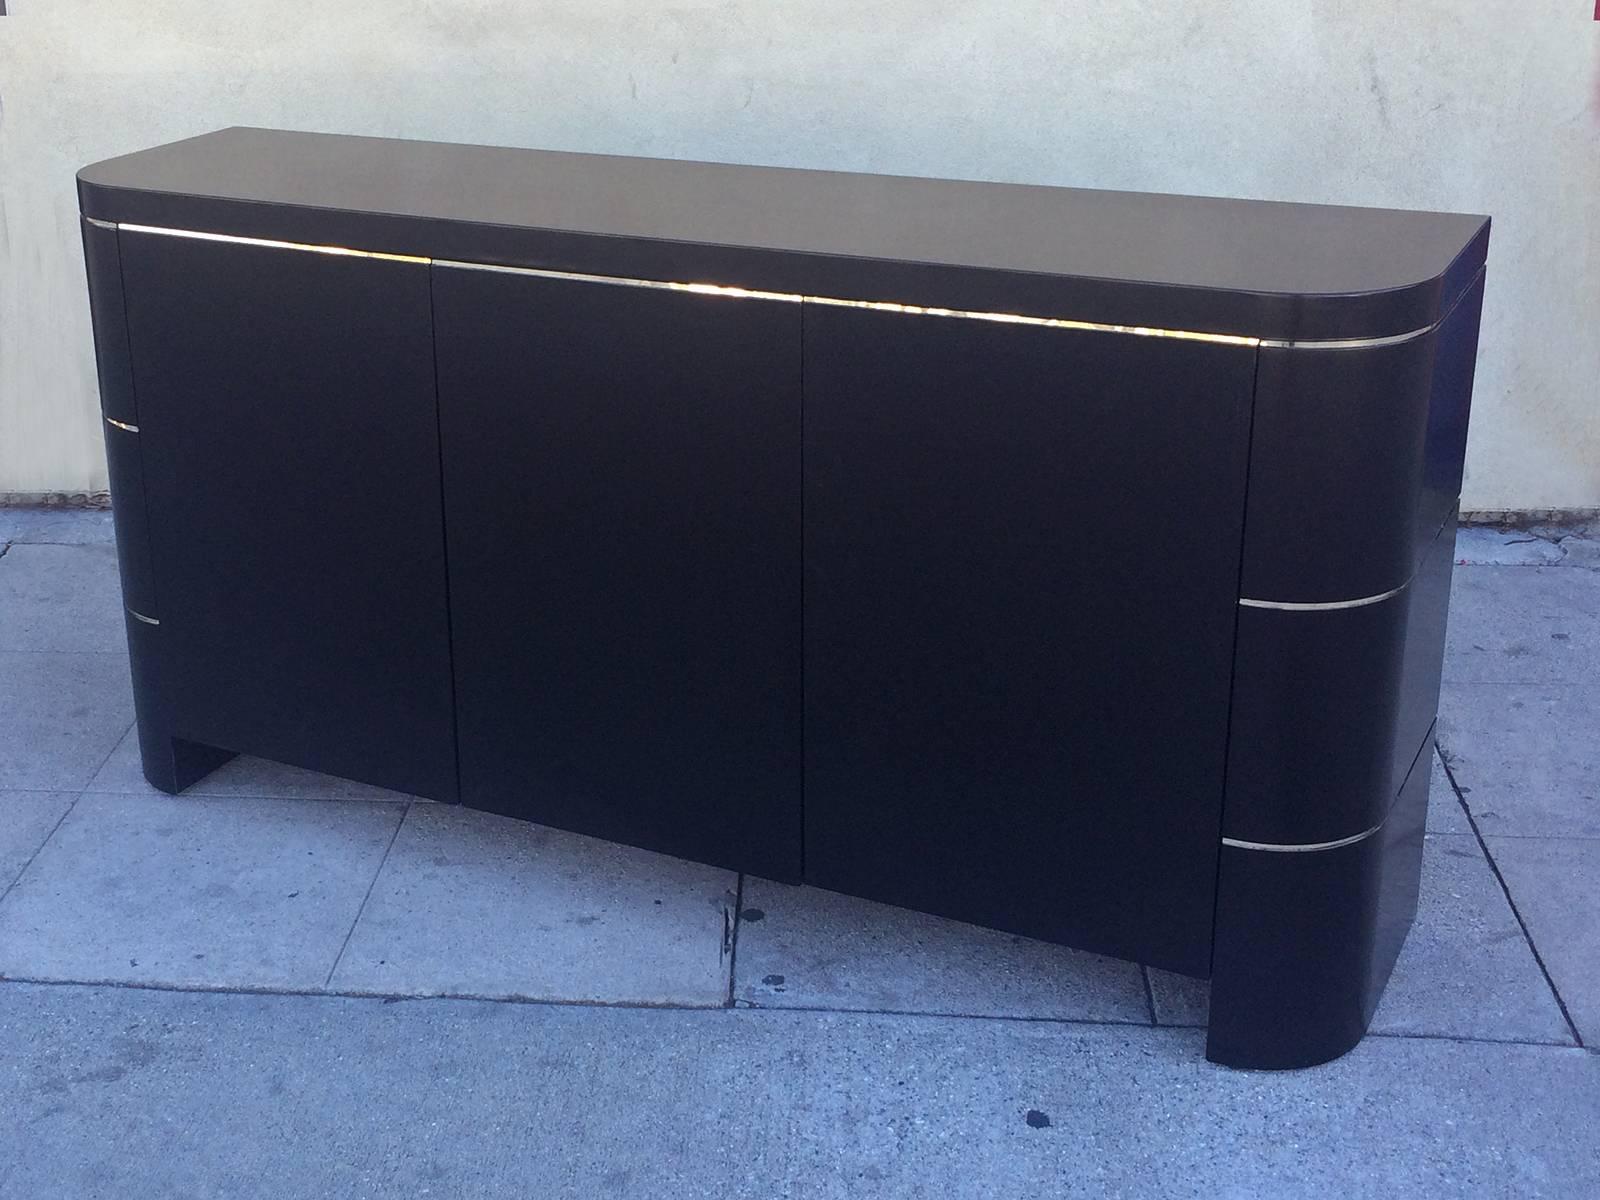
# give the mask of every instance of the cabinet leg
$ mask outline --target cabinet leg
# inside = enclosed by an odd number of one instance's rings
[[[177,794],[203,778],[235,756],[234,752],[185,740],[146,726],[142,721],[139,727],[139,740],[144,776],[151,785],[166,793]]]
[[[235,756],[233,752],[175,737],[170,733],[169,708],[162,686],[160,663],[159,627],[130,614],[126,619],[134,702],[143,772],[148,783],[165,793],[176,794],[195,783]]]

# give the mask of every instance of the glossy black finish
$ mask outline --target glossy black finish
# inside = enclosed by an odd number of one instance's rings
[[[440,800],[456,796],[428,272],[426,265],[315,255],[122,231],[120,241],[139,423],[154,572],[159,626],[149,626],[162,680],[163,708],[152,734],[267,757]]]
[[[1317,612],[1243,608],[1239,615],[1231,723],[1239,735],[1230,741],[1225,836],[1253,842],[1297,844],[1337,840],[1373,827],[1385,813],[1436,711],[1454,527],[1453,517],[1434,537],[1416,581],[1396,595],[1376,604]]]
[[[125,607],[148,614],[155,611],[156,603],[145,506],[142,456],[136,433],[122,426],[137,428],[138,414],[128,342],[127,320],[117,231],[85,220],[81,222],[93,330],[109,480],[119,551],[119,569]]]
[[[736,167],[233,129],[86,168],[79,180],[86,225],[85,246],[102,391],[107,437],[126,602],[130,653],[146,776],[176,792],[239,750],[448,800],[468,803],[784,879],[799,879],[1213,978],[1210,1057],[1240,1066],[1293,1067],[1332,1058],[1360,1038],[1413,912],[1488,232],[1483,218]],[[490,272],[426,260],[445,259],[1226,334],[1239,345]],[[129,223],[417,256],[412,262],[164,236]],[[1349,602],[1395,590],[1369,606],[1282,612],[1236,602]],[[1397,338],[1388,345],[1297,344],[1297,339]]]
[[[134,703],[144,776],[156,787],[176,794],[234,756],[232,751],[196,745],[171,735],[171,703],[159,627],[144,619],[159,611],[149,531],[141,439],[137,431],[137,415],[118,231],[84,221],[82,227],[103,415],[135,427],[131,431],[106,422],[105,436]]]
[[[1324,610],[1241,610],[1223,830],[1226,838],[1280,848],[1223,845],[1218,885],[1208,1057],[1228,1065],[1281,1068],[1315,1065],[1349,1050],[1364,1032],[1415,911],[1433,724],[1439,692],[1455,535],[1455,495],[1442,515],[1437,508],[1459,474],[1468,401],[1482,281],[1426,341],[1425,361],[1381,349],[1285,351],[1303,357],[1269,364],[1265,347],[1258,382],[1243,577],[1283,587],[1293,599],[1356,599],[1387,578],[1400,593],[1374,604]],[[1358,537],[1340,531],[1332,499],[1314,495],[1318,487],[1335,488],[1345,506],[1368,515],[1372,547],[1364,558]],[[1304,537],[1295,542],[1291,525],[1278,520],[1265,535],[1249,526],[1271,498],[1302,506]],[[1290,413],[1327,444],[1328,457],[1348,470],[1320,476]],[[1314,367],[1341,363],[1352,392],[1342,395]],[[1302,463],[1309,478],[1295,480],[1282,458]],[[1387,397],[1381,363],[1396,367]],[[1367,511],[1363,491],[1387,498]],[[1437,515],[1430,539],[1418,536]],[[1252,575],[1253,553],[1266,563]]]
[[[1262,349],[1257,383],[1252,480],[1241,591],[1248,598],[1298,603],[1346,601],[1380,594],[1404,584],[1416,564],[1413,524],[1419,498],[1435,334],[1392,346],[1357,350]]]
[[[119,555],[120,580],[125,608],[147,615],[159,612],[152,561],[145,495],[142,450],[138,433],[105,422],[103,427],[110,489]]]
[[[1257,384],[1241,594],[1279,601],[1350,601],[1400,587],[1400,593],[1375,604],[1318,611],[1241,610],[1234,688],[1223,835],[1241,842],[1305,848],[1379,831],[1343,847],[1291,850],[1223,846],[1218,885],[1208,1057],[1228,1065],[1279,1068],[1312,1066],[1350,1050],[1365,1030],[1415,910],[1429,771],[1427,760],[1440,685],[1457,501],[1482,291],[1481,277],[1437,331],[1397,346],[1355,349],[1262,349]]]
[[[1250,348],[806,306],[806,877],[818,885],[1201,974],[1208,968],[1253,362]],[[1160,753],[1131,752],[1159,730]]]
[[[1425,556],[1407,592],[1408,612],[1396,710],[1396,735],[1390,777],[1398,787],[1413,749],[1426,737],[1436,718],[1440,693],[1458,515],[1453,507],[1440,534]]]
[[[825,295],[1283,338],[1385,337],[1435,322],[1484,262],[1489,226],[1484,217],[785,169],[233,128],[96,164],[79,173],[80,201],[85,214],[107,220],[193,228],[448,258],[647,278],[707,282]]]
[[[434,268],[434,302],[443,433],[462,797],[474,806],[786,880],[800,878],[800,305],[442,267]]]
[[[163,661],[164,649],[161,630],[129,614],[125,616],[142,770],[148,782],[164,792],[178,794],[236,756],[234,751],[181,739],[171,734],[174,702],[170,678]]]
[[[1421,542],[1457,508],[1462,485],[1467,437],[1486,280],[1480,277],[1450,312],[1437,331],[1421,477],[1421,494],[1417,508],[1417,531]]]
[[[1394,345],[1348,349],[1261,347],[1258,371],[1242,595],[1257,599],[1298,602],[1344,601],[1381,594],[1405,583],[1456,499],[1483,281],[1480,277],[1440,330]]]
[[[1416,911],[1432,749],[1431,736],[1420,749],[1379,833],[1350,846],[1313,853],[1278,853],[1223,847],[1219,878],[1207,1056],[1215,1062],[1242,1068],[1289,1069],[1313,1066],[1338,1057],[1356,1046],[1365,1032]]]
[[[81,222],[102,414],[107,418],[137,425],[138,414],[132,376],[117,231],[82,218]]]
[[[117,539],[120,582],[125,608],[149,615],[157,610],[144,489],[142,452],[137,436],[137,410],[128,343],[126,311],[117,231],[85,221],[81,222],[97,365],[109,483]],[[135,690],[139,711],[154,712],[149,681]]]

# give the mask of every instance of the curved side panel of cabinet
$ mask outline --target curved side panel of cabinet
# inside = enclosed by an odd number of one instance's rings
[[[1291,1069],[1327,1062],[1351,1050],[1364,1035],[1416,911],[1428,793],[1430,743],[1420,750],[1382,826],[1356,841],[1297,852],[1280,847],[1276,852],[1224,843],[1220,871],[1207,1055],[1212,1061],[1244,1068]]]
[[[151,547],[139,416],[130,349],[118,230],[106,223],[83,219],[82,227],[106,451],[137,724],[143,771],[148,781],[160,790],[175,793],[192,784],[234,756],[232,751],[197,744],[173,736],[170,700],[166,689],[159,603]]]
[[[1434,715],[1438,683],[1428,684],[1428,656],[1441,641],[1454,533],[1454,515],[1435,535],[1416,576],[1395,594],[1372,604],[1311,611],[1242,607],[1238,622],[1224,836],[1239,841],[1279,845],[1319,844],[1351,837],[1381,822]]]
[[[147,505],[144,484],[142,450],[136,428],[106,423],[104,435],[119,561],[119,568],[124,604],[129,611],[147,618],[158,619],[159,606],[151,560]]]
[[[81,223],[102,414],[109,420],[136,427],[138,416],[129,348],[118,231],[114,225],[82,217]]]
[[[1458,496],[1483,286],[1481,275],[1438,327],[1402,342],[1332,348],[1263,343],[1259,358],[1241,584],[1241,596],[1270,604],[1341,604],[1381,596],[1405,585]]]
[[[117,229],[84,219],[82,227],[106,451],[124,602],[131,611],[153,617],[157,608],[151,561],[137,407],[133,386]]]
[[[1267,1068],[1307,1067],[1347,1052],[1364,1033],[1415,910],[1433,723],[1436,714],[1455,535],[1456,507],[1482,288],[1481,277],[1440,326],[1407,342],[1359,348],[1262,347],[1256,400],[1212,965],[1212,1001],[1208,1057],[1230,1065]]]

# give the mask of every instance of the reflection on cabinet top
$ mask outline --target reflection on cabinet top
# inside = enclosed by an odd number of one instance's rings
[[[596,155],[232,127],[88,166],[78,174],[82,213],[99,220],[518,266],[1278,339],[1320,340],[1398,336],[1435,324],[1475,277],[1486,257],[1489,221],[1477,216],[935,179]]]

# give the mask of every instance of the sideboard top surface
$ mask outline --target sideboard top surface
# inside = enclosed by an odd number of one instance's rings
[[[1128,324],[1267,338],[1314,339],[1394,336],[1436,323],[1474,277],[1486,258],[1489,221],[1481,216],[876,175],[476,146],[235,127],[101,162],[79,172],[81,210],[96,219],[491,263]]]

